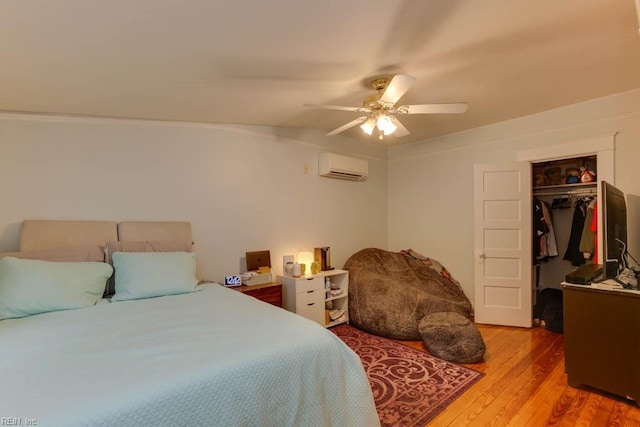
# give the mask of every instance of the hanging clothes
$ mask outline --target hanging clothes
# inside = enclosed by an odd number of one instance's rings
[[[580,266],[585,264],[585,259],[582,252],[580,250],[580,243],[585,222],[586,214],[586,207],[584,202],[580,199],[576,202],[576,206],[573,217],[569,241],[563,259],[571,262],[572,266]]]
[[[591,199],[593,200],[588,201],[587,207],[587,211],[586,215],[579,247],[585,259],[590,259],[594,256],[596,243],[595,240],[595,234],[592,230],[593,217],[594,213],[595,199]],[[597,231],[597,224],[596,229]]]
[[[547,225],[548,231],[546,235],[546,253],[548,257],[554,257],[558,256],[557,243],[553,226],[553,221],[551,213],[551,208],[549,204],[545,202],[542,202],[542,206],[543,216]]]
[[[534,265],[540,262],[546,262],[550,258],[558,256],[557,242],[553,228],[553,221],[551,213],[551,208],[549,204],[534,197],[532,205],[533,209],[533,237],[532,235]]]
[[[592,220],[590,228],[594,235],[594,241],[593,264],[599,264],[598,253],[598,244],[597,246],[598,238],[598,233],[597,235],[598,227],[597,204],[596,200],[593,207],[593,213]]]
[[[545,235],[549,230],[545,220],[541,201],[534,196],[532,204],[533,231],[532,242],[532,251],[534,264],[537,264],[542,257],[543,249],[546,245],[541,243]]]

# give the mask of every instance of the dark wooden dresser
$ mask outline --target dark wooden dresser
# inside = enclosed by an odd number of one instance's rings
[[[245,285],[233,288],[238,291],[246,294],[265,302],[276,306],[282,308],[282,285],[278,283],[267,283],[257,285],[245,286]]]
[[[589,286],[571,285],[563,285],[565,360],[569,386],[586,385],[640,402],[640,292],[593,289]]]

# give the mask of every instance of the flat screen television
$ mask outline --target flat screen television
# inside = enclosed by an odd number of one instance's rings
[[[603,247],[603,279],[614,279],[627,265],[627,211],[624,193],[620,190],[607,182],[602,181],[601,185],[602,195],[602,206],[601,208],[603,237],[602,241]]]

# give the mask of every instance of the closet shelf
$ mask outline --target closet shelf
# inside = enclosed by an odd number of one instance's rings
[[[553,195],[560,195],[583,194],[597,194],[597,182],[593,182],[591,183],[582,183],[574,184],[560,185],[537,187],[533,187],[533,195],[541,196],[546,195],[550,196]]]
[[[590,182],[588,183],[565,184],[563,185],[555,185],[545,186],[533,187],[533,190],[555,190],[568,189],[566,190],[577,188],[597,188],[597,182]]]

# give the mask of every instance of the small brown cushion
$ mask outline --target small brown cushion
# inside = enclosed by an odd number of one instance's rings
[[[421,319],[418,326],[421,335],[428,350],[435,356],[448,361],[456,363],[472,363],[480,361],[483,357],[486,349],[485,344],[481,335],[476,326],[467,318],[457,313],[451,312],[441,312],[429,314]]]

